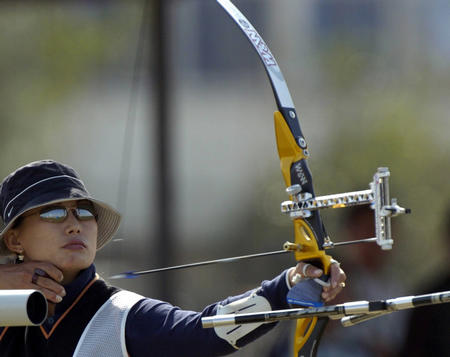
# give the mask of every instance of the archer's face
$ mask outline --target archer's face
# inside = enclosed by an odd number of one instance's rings
[[[68,216],[64,221],[57,223],[42,220],[39,214],[43,207],[41,207],[25,214],[23,220],[19,226],[15,229],[18,241],[23,249],[25,261],[43,261],[52,263],[63,272],[64,276],[76,276],[80,270],[87,268],[93,263],[96,254],[97,234],[97,223],[95,219],[85,220],[79,220],[74,214],[73,210],[68,210]],[[61,207],[74,208],[79,206],[81,201],[67,201],[56,204]]]

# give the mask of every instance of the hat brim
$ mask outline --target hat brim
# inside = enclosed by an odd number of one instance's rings
[[[31,203],[26,209],[17,215],[5,226],[3,222],[0,218],[0,256],[5,256],[13,254],[6,246],[3,239],[4,234],[12,227],[17,219],[26,212],[39,207],[61,202],[79,200],[88,200],[92,202],[96,211],[97,215],[98,234],[97,235],[97,251],[109,242],[117,231],[120,225],[121,219],[121,214],[109,205],[103,202],[88,196],[82,197],[74,197],[61,199],[57,199],[43,203],[36,204]]]

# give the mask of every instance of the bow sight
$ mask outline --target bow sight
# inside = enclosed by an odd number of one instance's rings
[[[311,216],[313,211],[328,208],[341,208],[359,205],[370,205],[374,213],[374,217],[376,232],[376,237],[358,240],[335,243],[332,242],[329,237],[326,237],[323,245],[323,249],[330,249],[340,245],[375,242],[384,250],[392,250],[393,240],[391,233],[391,218],[401,214],[407,214],[412,211],[399,206],[395,198],[390,199],[389,184],[388,180],[390,175],[388,168],[384,167],[379,167],[373,177],[373,181],[370,182],[369,189],[365,190],[328,195],[324,196],[312,197],[311,193],[302,193],[302,189],[301,185],[297,184],[287,187],[286,191],[290,196],[292,200],[282,202],[281,207],[281,212],[290,216],[291,219],[303,218],[307,218]],[[302,247],[287,241],[284,245],[284,250],[301,251]]]

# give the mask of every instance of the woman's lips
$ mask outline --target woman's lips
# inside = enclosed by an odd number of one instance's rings
[[[73,240],[72,240],[62,247],[66,249],[77,250],[86,248],[86,246],[84,242],[80,240],[77,239]]]

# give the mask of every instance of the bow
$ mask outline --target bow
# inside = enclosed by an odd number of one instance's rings
[[[306,141],[301,130],[294,104],[282,73],[274,57],[262,38],[244,15],[228,0],[216,0],[232,18],[243,32],[255,49],[261,60],[271,83],[278,110],[274,113],[275,132],[282,173],[288,192],[293,200],[299,200],[296,198],[315,198],[312,180],[312,176],[306,161],[309,155]],[[319,211],[315,210],[303,215],[299,214],[293,220],[294,226],[295,246],[302,248],[295,249],[295,260],[303,260],[307,259],[322,266],[324,274],[328,274],[332,258],[324,252],[323,245],[327,236]],[[294,357],[306,353],[313,356],[328,319],[315,317],[311,318],[298,320],[294,340]],[[302,348],[308,351],[301,352]]]
[[[325,248],[332,248],[333,244],[328,237],[318,209],[330,207],[335,208],[358,204],[372,204],[375,212],[377,238],[373,238],[384,249],[390,249],[393,242],[390,230],[390,217],[409,211],[398,206],[395,200],[390,203],[388,182],[389,172],[386,168],[379,168],[369,190],[316,198],[313,187],[312,176],[306,161],[309,155],[307,144],[301,129],[293,101],[282,73],[272,53],[262,38],[246,17],[228,0],[217,0],[246,36],[260,57],[271,84],[278,109],[274,114],[275,132],[282,174],[291,200],[286,202],[282,203],[282,212],[288,214],[293,219],[295,240],[294,244],[286,243],[284,249],[294,251],[296,260],[310,261],[323,268],[325,280],[330,269],[331,257],[325,253]],[[313,317],[298,320],[294,340],[294,357],[305,355],[312,356],[316,354],[318,343],[328,320],[326,317]],[[306,280],[297,284],[290,300],[294,302],[302,302],[306,299],[301,295],[303,290],[302,285],[318,284],[310,280]],[[320,297],[320,286],[318,296]]]

